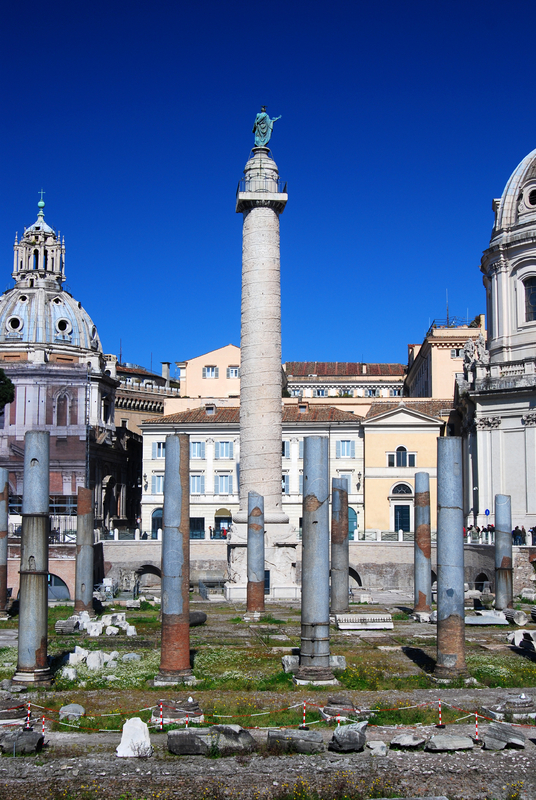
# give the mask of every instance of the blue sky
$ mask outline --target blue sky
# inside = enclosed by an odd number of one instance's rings
[[[451,315],[472,317],[485,310],[479,260],[489,241],[493,219],[491,204],[520,160],[536,146],[533,31],[536,20],[536,3],[515,0],[331,2],[292,0],[257,4],[240,0],[183,2],[95,0],[91,4],[29,1],[4,5],[0,39],[3,98],[0,239],[3,289],[11,287],[13,234],[35,221],[39,189],[45,189],[45,220],[65,235],[67,286],[96,322],[105,352],[118,354],[121,340],[124,360],[160,370],[160,361],[190,358],[240,338],[241,217],[234,212],[236,187],[253,142],[251,126],[262,103],[274,117],[280,114],[271,143],[273,155],[289,188],[289,202],[281,220],[283,360],[407,361],[407,343],[421,341],[431,320],[444,317],[447,290]]]

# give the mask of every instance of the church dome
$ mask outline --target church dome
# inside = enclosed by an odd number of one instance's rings
[[[61,288],[54,291],[43,287],[23,288],[15,287],[0,297],[0,343],[15,343],[61,345],[71,345],[98,353],[103,352],[95,325],[85,310],[70,294]]]
[[[0,344],[55,345],[63,350],[67,345],[102,355],[102,348],[95,325],[85,310],[62,286],[65,279],[65,245],[58,233],[44,221],[44,201],[38,203],[39,210],[36,222],[24,231],[23,238],[15,240],[13,275],[15,287],[0,296]]]
[[[494,208],[496,216],[493,236],[520,225],[534,224],[536,220],[536,150],[532,150],[521,162],[514,171],[507,183],[500,201],[494,201]]]

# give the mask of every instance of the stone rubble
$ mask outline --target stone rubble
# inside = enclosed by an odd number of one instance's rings
[[[483,738],[484,748],[488,750],[502,750],[508,747],[524,749],[525,747],[526,738],[519,728],[514,728],[511,724],[502,722],[494,722],[489,725]]]
[[[328,746],[329,750],[335,752],[360,752],[365,748],[366,742],[366,728],[369,721],[365,721],[348,725],[338,726],[334,732],[332,739]]]

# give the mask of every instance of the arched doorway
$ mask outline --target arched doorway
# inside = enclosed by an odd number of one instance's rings
[[[232,523],[232,515],[229,509],[221,508],[215,512],[214,529],[213,539],[227,539],[227,533]]]
[[[151,539],[158,539],[158,530],[161,530],[163,525],[163,508],[158,508],[153,511],[151,518]]]
[[[413,514],[414,512],[413,489],[409,483],[399,482],[392,487],[389,495],[390,511],[390,530],[397,532],[401,530],[404,532],[411,532],[414,528]]]
[[[348,510],[348,521],[349,541],[354,541],[355,536],[355,532],[357,529],[357,512],[353,508],[349,507]]]
[[[482,592],[484,589],[484,584],[487,583],[490,589],[490,580],[486,573],[482,572],[476,576],[475,581],[475,590]]]
[[[66,583],[59,576],[49,573],[48,578],[48,600],[71,600],[69,589]]]

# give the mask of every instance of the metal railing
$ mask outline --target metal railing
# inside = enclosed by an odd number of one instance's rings
[[[280,178],[276,180],[264,177],[265,178],[244,178],[239,181],[237,188],[237,195],[242,192],[248,193],[253,192],[280,193],[287,193],[287,182],[283,182]]]

